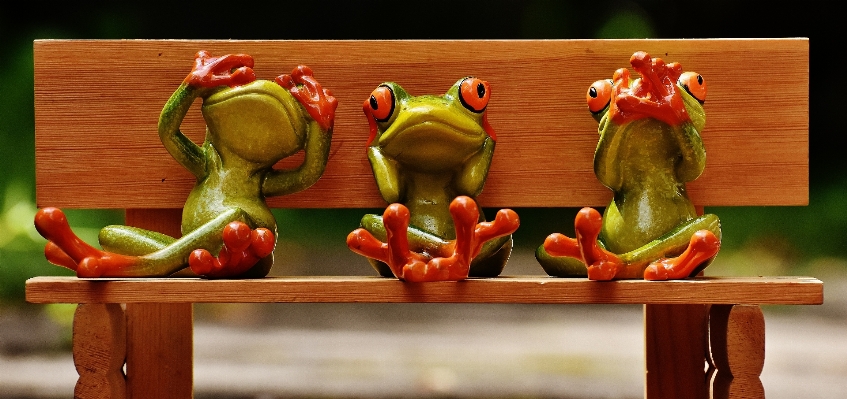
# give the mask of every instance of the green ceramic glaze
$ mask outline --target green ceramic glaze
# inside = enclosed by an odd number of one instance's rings
[[[639,79],[630,79],[627,69],[617,70],[614,80],[599,81],[590,87],[587,98],[592,115],[599,123],[599,138],[594,157],[594,170],[598,180],[614,192],[613,200],[605,209],[598,241],[600,247],[618,256],[624,265],[615,278],[640,278],[648,264],[661,258],[679,255],[687,248],[693,233],[703,229],[711,231],[720,241],[721,232],[719,218],[710,214],[699,217],[686,192],[686,183],[699,177],[706,165],[706,153],[700,134],[705,124],[705,84],[700,75],[681,74],[681,67],[676,63],[665,65],[661,59],[650,59],[646,53],[635,53],[632,63],[643,76]],[[536,257],[549,275],[565,277],[586,276],[586,266],[580,258],[549,255],[542,244],[536,251]],[[694,275],[708,265],[711,258],[694,269]],[[687,79],[695,79],[696,88],[690,88]],[[703,98],[693,97],[692,91]]]
[[[444,248],[456,237],[454,222],[449,211],[450,202],[458,196],[477,197],[482,191],[494,152],[496,136],[486,120],[485,109],[490,94],[487,83],[474,78],[465,78],[458,81],[442,96],[411,96],[398,84],[392,82],[382,83],[363,105],[371,123],[371,140],[366,150],[380,194],[389,203],[401,203],[408,208],[410,215],[408,234],[411,251],[436,255],[445,252]],[[512,241],[511,234],[486,242],[471,264],[469,276],[495,276],[500,274],[511,252]],[[382,216],[370,214],[363,217],[360,225],[382,241],[387,240]],[[381,261],[368,259],[381,276],[394,276],[389,267]],[[471,93],[461,93],[463,81]],[[479,220],[484,221],[484,215],[480,214]]]
[[[160,114],[158,132],[163,145],[175,159],[197,178],[184,206],[182,217],[182,237],[178,239],[154,232],[127,226],[107,226],[100,231],[99,239],[105,253],[75,246],[51,231],[55,231],[45,212],[35,219],[39,230],[61,250],[54,249],[56,263],[77,270],[79,276],[167,276],[188,266],[190,253],[198,248],[217,255],[224,243],[222,236],[224,229],[230,222],[239,221],[254,229],[268,229],[276,237],[276,220],[265,202],[265,197],[289,194],[306,189],[319,179],[324,170],[329,154],[335,100],[316,85],[308,67],[298,67],[292,75],[283,75],[275,82],[255,79],[252,70],[252,58],[247,55],[228,55],[217,58],[200,51],[194,70],[170,97]],[[178,130],[190,107],[198,99],[202,100],[201,110],[207,126],[207,135],[202,145],[196,144]],[[211,272],[206,277],[262,277],[268,273],[273,263],[273,254],[269,253],[251,264],[234,269]],[[315,120],[301,98],[295,97],[298,91],[318,91],[330,116],[321,123]],[[291,170],[273,169],[275,163],[303,149],[306,157],[300,166]],[[78,265],[98,264],[93,270]],[[119,262],[110,264],[109,258],[121,258]],[[62,256],[62,251],[71,258],[72,263]]]

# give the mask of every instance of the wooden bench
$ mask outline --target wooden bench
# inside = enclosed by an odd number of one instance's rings
[[[304,63],[339,100],[331,156],[323,178],[305,192],[268,200],[273,208],[381,208],[386,205],[379,195],[364,151],[369,129],[361,108],[362,101],[379,83],[392,79],[414,94],[441,94],[462,76],[475,75],[491,82],[490,122],[498,134],[498,146],[480,205],[490,208],[606,206],[612,194],[596,180],[591,167],[598,127],[585,108],[585,90],[597,79],[610,78],[615,69],[628,66],[630,54],[641,49],[708,78],[707,124],[702,136],[709,154],[705,173],[688,188],[697,206],[803,205],[808,204],[809,40],[797,38],[756,40],[343,41],[41,40],[34,42],[37,206],[126,209],[126,223],[179,236],[180,210],[195,178],[168,155],[156,133],[157,118],[166,100],[189,71],[196,51],[252,54],[258,78],[270,79]],[[29,303],[77,303],[73,350],[79,377],[76,398],[189,398],[193,394],[192,304],[209,302],[254,303],[411,303],[645,304],[646,398],[764,398],[760,377],[764,358],[764,320],[759,305],[778,304],[799,305],[822,304],[823,284],[809,277],[708,277],[666,282],[624,281],[604,282],[536,276],[486,278],[455,282],[411,284],[374,275],[358,277],[271,277],[257,280],[141,279],[79,279],[72,277],[36,277],[26,282]],[[202,143],[205,128],[196,103],[183,124],[183,132]],[[275,268],[284,268],[287,261],[282,253]]]

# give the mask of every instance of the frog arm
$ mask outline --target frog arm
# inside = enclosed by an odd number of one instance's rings
[[[600,182],[614,191],[620,190],[623,184],[623,176],[620,169],[620,160],[619,158],[624,135],[626,130],[621,129],[610,121],[607,113],[601,120],[599,127],[600,137],[595,151],[594,160],[594,171],[596,176]]]
[[[482,190],[489,171],[494,152],[495,142],[489,136],[484,142],[482,150],[469,159],[455,180],[455,185],[459,193],[472,197],[478,196]]]
[[[681,159],[676,166],[676,175],[680,182],[694,181],[703,171],[705,167],[705,160],[706,156],[705,149],[700,133],[705,126],[706,118],[705,111],[701,103],[687,92],[682,91],[682,97],[689,119],[675,128],[673,132],[680,150]]]
[[[384,200],[389,203],[401,202],[401,195],[403,188],[399,170],[396,161],[387,158],[377,146],[372,146],[367,149],[368,156],[379,191]]]
[[[680,182],[687,182],[695,180],[703,171],[705,167],[706,156],[705,149],[700,135],[694,125],[689,122],[687,122],[674,129],[680,151],[681,159],[677,165],[676,170],[676,175]]]
[[[161,140],[168,152],[184,167],[197,177],[201,178],[205,176],[205,157],[202,149],[179,130],[181,123],[195,99],[199,96],[201,90],[183,83],[171,96],[166,103],[160,115],[158,125],[158,132]]]
[[[306,142],[304,149],[305,154],[304,159],[300,166],[294,169],[284,170],[272,170],[266,175],[262,186],[263,194],[267,197],[285,195],[302,191],[314,184],[323,175],[329,156],[332,134],[332,128],[323,130],[315,120],[309,119]]]

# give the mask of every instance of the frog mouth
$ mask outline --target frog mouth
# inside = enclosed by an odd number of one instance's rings
[[[405,109],[382,135],[378,138],[378,143],[385,151],[393,147],[401,147],[410,150],[417,146],[429,143],[440,143],[455,146],[457,151],[465,147],[479,147],[488,135],[478,121],[462,114],[453,109],[426,105],[417,105]]]
[[[440,120],[426,120],[390,131],[391,135],[383,135],[380,139],[380,146],[385,154],[412,169],[424,171],[433,171],[453,169],[464,163],[469,157],[480,151],[487,136],[482,128],[477,126],[477,130],[464,129]]]

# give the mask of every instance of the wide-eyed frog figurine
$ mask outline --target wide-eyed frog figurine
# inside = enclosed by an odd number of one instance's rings
[[[699,216],[687,195],[685,183],[696,179],[704,171],[706,154],[700,134],[705,124],[704,102],[706,97],[706,84],[700,74],[683,71],[679,63],[665,63],[661,58],[651,58],[646,52],[636,52],[629,61],[642,78],[631,80],[629,69],[618,69],[611,80],[600,80],[590,86],[586,97],[590,111],[599,124],[599,139],[594,158],[594,170],[598,179],[615,193],[602,217],[594,208],[586,207],[579,211],[575,220],[575,239],[556,233],[549,236],[536,252],[536,257],[548,274],[561,277],[586,276],[593,280],[640,278],[651,280],[679,279],[696,275],[713,260],[720,247],[721,230],[719,218],[712,214]]]
[[[183,208],[180,238],[128,226],[107,226],[99,233],[100,251],[74,236],[63,213],[57,208],[40,208],[35,217],[36,228],[48,241],[45,250],[46,257],[52,263],[75,270],[78,277],[128,277],[167,276],[188,267],[198,275],[213,278],[264,277],[271,269],[278,225],[265,202],[265,197],[289,194],[308,188],[322,176],[329,154],[336,99],[316,81],[309,67],[299,66],[289,75],[281,75],[273,81],[256,80],[253,57],[245,54],[232,54],[215,57],[204,51],[196,53],[194,68],[166,103],[160,115],[158,126],[160,139],[170,154],[198,179]],[[196,98],[202,98],[202,113],[207,125],[206,141],[200,147],[179,131],[179,126]],[[298,167],[288,170],[274,168],[275,163],[304,149],[305,159]]]
[[[360,227],[348,235],[347,243],[351,250],[367,257],[379,274],[412,282],[425,281],[463,280],[469,276],[496,276],[500,274],[511,253],[512,242],[511,235],[519,226],[518,215],[510,209],[499,210],[493,222],[486,222],[474,199],[482,191],[494,152],[496,136],[487,119],[486,109],[491,94],[488,82],[472,77],[459,79],[443,96],[411,96],[398,84],[391,82],[380,84],[362,105],[371,129],[367,153],[380,194],[390,204],[382,215],[364,215]]]

